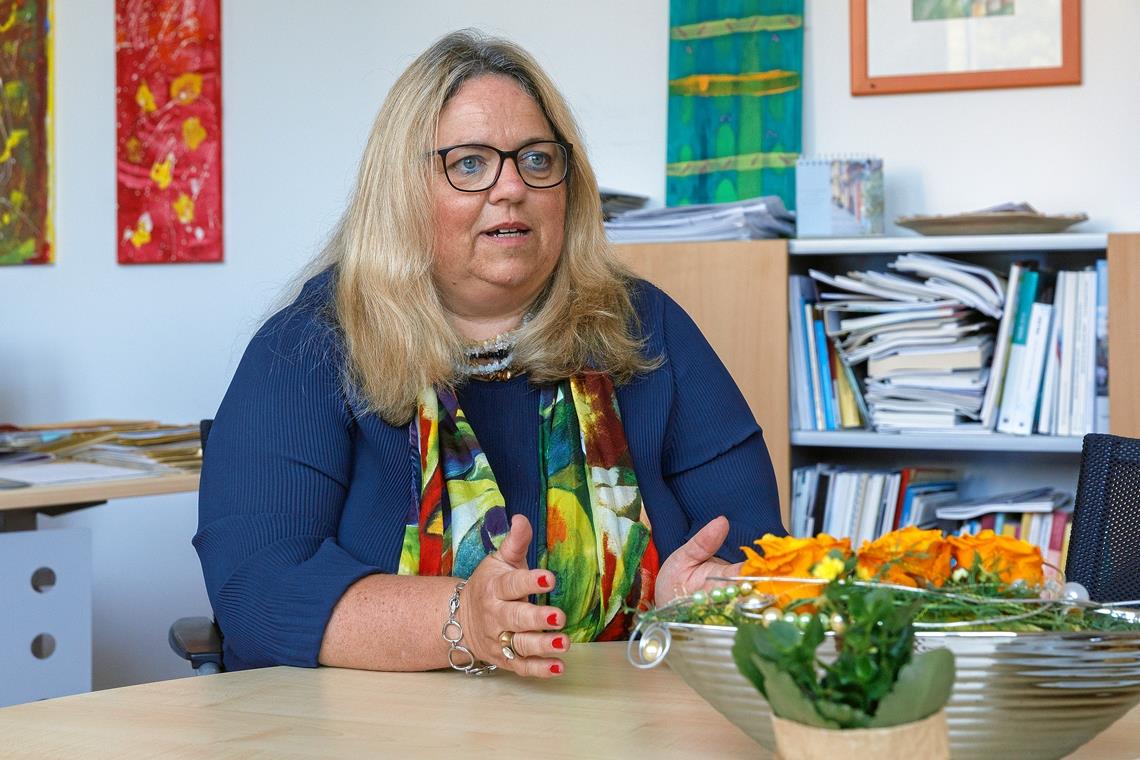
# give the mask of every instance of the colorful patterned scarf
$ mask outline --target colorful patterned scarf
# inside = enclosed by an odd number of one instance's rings
[[[546,494],[546,506],[534,527],[539,537],[538,567],[550,570],[558,578],[553,591],[539,596],[537,603],[560,607],[568,616],[564,629],[573,641],[613,640],[627,635],[630,623],[625,608],[645,610],[651,603],[659,561],[631,461],[612,382],[606,375],[596,373],[573,378],[540,390],[540,421],[541,491]],[[420,395],[417,416],[410,429],[422,473],[419,503],[410,508],[400,560],[399,574],[469,576],[482,559],[501,545],[509,526],[504,500],[486,458],[452,391],[427,389]]]

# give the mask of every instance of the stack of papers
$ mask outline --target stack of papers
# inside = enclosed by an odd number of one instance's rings
[[[818,306],[826,337],[833,342],[840,362],[853,371],[858,367],[865,385],[863,396],[874,429],[884,431],[948,430],[980,420],[994,346],[994,321],[1002,316],[1006,284],[994,272],[979,266],[928,254],[912,253],[901,255],[889,265],[893,272],[857,271],[838,276],[810,269],[810,277],[820,285],[835,289],[820,295]]]
[[[50,478],[49,482],[61,482],[53,472],[59,472],[65,480],[123,476],[180,470],[198,470],[201,464],[201,447],[198,425],[165,425],[148,421],[100,420],[20,428],[9,426],[0,435],[0,466],[35,465],[48,462],[62,466],[43,470],[35,469],[34,483],[41,478]],[[28,480],[16,473],[2,476],[17,481]],[[102,475],[96,466],[107,466]],[[130,469],[126,474],[118,471],[124,468]]]
[[[971,500],[949,503],[937,508],[936,513],[938,519],[959,521],[970,520],[992,513],[1047,513],[1067,506],[1071,501],[1071,494],[1054,489],[1045,487],[995,495],[991,495]]]
[[[650,199],[646,196],[639,195],[605,188],[599,188],[604,220],[609,220],[624,213],[643,208]]]
[[[778,196],[765,196],[732,203],[681,206],[668,208],[631,211],[606,222],[605,227],[609,239],[614,243],[648,242],[734,240],[785,237],[793,237],[795,233],[794,213],[788,211]]]

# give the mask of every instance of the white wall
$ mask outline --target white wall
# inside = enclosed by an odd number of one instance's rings
[[[247,339],[283,284],[319,247],[343,205],[372,115],[395,76],[432,38],[467,24],[510,36],[532,51],[550,71],[576,109],[601,183],[662,198],[664,180],[667,4],[664,0],[551,2],[519,0],[453,0],[412,4],[366,0],[224,0],[223,15],[226,264],[126,267],[115,265],[113,0],[56,0],[57,70],[58,263],[51,267],[0,267],[0,419],[21,422],[112,416],[188,422],[213,415]],[[808,0],[804,117],[806,151],[874,151],[886,159],[888,215],[966,210],[1005,200],[1028,200],[1045,211],[1087,210],[1090,230],[1140,229],[1140,145],[1134,136],[1140,116],[1136,71],[1140,70],[1140,4],[1130,0],[1087,1],[1084,13],[1084,84],[1078,87],[850,98],[846,1]],[[95,686],[99,688],[184,675],[187,669],[166,648],[167,625],[180,615],[209,613],[197,561],[189,542],[197,524],[193,495],[124,500],[57,519],[61,524],[90,526],[94,538]]]

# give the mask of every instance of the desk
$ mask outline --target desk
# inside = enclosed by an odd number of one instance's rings
[[[272,668],[146,684],[0,709],[0,729],[6,757],[191,757],[236,758],[476,757],[500,760],[517,757],[771,758],[770,754],[729,723],[666,667],[640,672],[626,662],[624,643],[576,645],[566,656],[566,676],[538,682],[503,673],[476,679],[449,671],[422,673],[380,673],[335,669]],[[1075,760],[1140,757],[1140,712],[1138,708],[1071,757]]]
[[[0,490],[0,607],[6,619],[0,627],[0,705],[91,690],[92,676],[92,596],[91,539],[86,531],[69,529],[37,531],[37,513],[55,515],[105,503],[108,499],[196,491],[199,477],[197,473],[176,473],[133,478],[98,480]],[[36,648],[46,635],[51,644]],[[44,585],[37,586],[37,576]]]
[[[35,528],[35,514],[39,512],[56,515],[82,508],[103,504],[110,499],[197,491],[199,474],[188,472],[141,477],[78,482],[0,490],[0,530],[22,530]]]

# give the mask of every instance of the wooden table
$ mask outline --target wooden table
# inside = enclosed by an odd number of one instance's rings
[[[277,668],[174,680],[38,702],[0,709],[0,734],[5,758],[136,758],[169,757],[250,758],[475,757],[502,760],[517,757],[566,758],[768,758],[772,756],[717,713],[666,666],[639,672],[625,661],[625,644],[576,645],[567,655],[567,675],[547,681],[521,679],[505,672],[474,679],[449,671],[422,673],[378,673],[327,668],[315,669]],[[1071,757],[1080,760],[1140,757],[1140,708]]]
[[[199,479],[198,473],[187,472],[131,478],[85,481],[55,485],[31,486],[21,488],[0,490],[0,530],[22,530],[35,528],[35,514],[39,512],[56,515],[82,508],[99,505],[111,499],[197,491]]]

